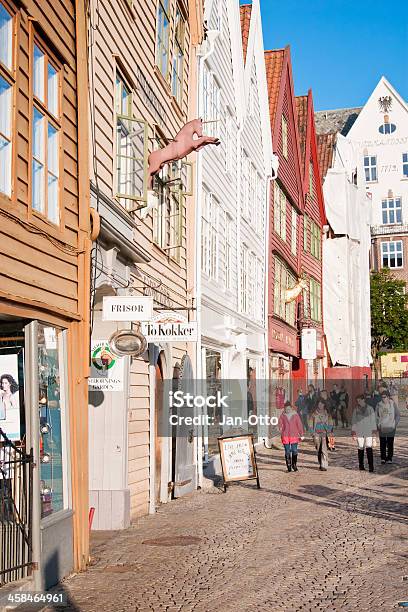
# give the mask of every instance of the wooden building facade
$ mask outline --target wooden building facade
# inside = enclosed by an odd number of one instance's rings
[[[192,317],[194,270],[194,210],[192,194],[193,166],[183,162],[166,166],[150,186],[147,179],[148,154],[168,144],[188,121],[196,116],[197,46],[203,37],[203,8],[201,2],[182,0],[149,0],[142,2],[128,2],[123,0],[91,2],[89,25],[92,141],[90,151],[93,162],[91,173],[91,204],[101,217],[101,233],[95,246],[93,296],[93,347],[101,343],[106,347],[110,336],[121,327],[132,327],[130,322],[120,324],[102,321],[102,300],[105,295],[153,295],[155,314],[164,310]],[[122,383],[116,391],[90,390],[90,486],[91,505],[96,509],[94,523],[96,529],[125,528],[133,518],[155,511],[157,505],[196,487],[196,440],[190,441],[184,451],[185,460],[179,471],[176,457],[178,445],[172,436],[161,433],[160,427],[168,421],[168,406],[160,393],[160,383],[192,370],[190,360],[194,358],[194,348],[184,342],[149,344],[149,349],[142,357],[135,359],[124,358]]]
[[[0,0],[0,216],[0,366],[1,394],[0,427],[7,438],[23,453],[33,453],[32,518],[30,556],[33,566],[21,575],[31,575],[38,590],[52,584],[74,569],[82,569],[88,561],[87,384],[89,357],[89,313],[90,231],[88,165],[88,119],[85,3],[78,1]],[[3,491],[18,507],[26,493],[17,490],[10,471],[2,474]],[[2,583],[18,575],[5,571]],[[9,443],[2,437],[3,452]]]

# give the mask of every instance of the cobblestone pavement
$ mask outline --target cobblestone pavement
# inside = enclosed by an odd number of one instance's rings
[[[69,609],[90,612],[172,610],[209,612],[250,611],[296,612],[301,611],[389,611],[397,608],[397,602],[408,597],[408,583],[401,579],[408,571],[408,502],[407,498],[408,462],[407,415],[403,416],[405,427],[397,438],[394,464],[381,466],[376,449],[376,474],[357,471],[357,450],[348,438],[338,439],[336,453],[330,453],[330,466],[327,472],[319,472],[314,450],[310,442],[302,444],[298,473],[287,474],[281,451],[262,450],[258,455],[262,490],[257,490],[253,483],[233,484],[225,495],[216,488],[199,492],[161,507],[157,515],[142,518],[130,529],[94,539],[92,565],[88,571],[70,577],[59,587],[68,593],[71,604]],[[172,536],[200,538],[177,546],[152,545],[143,542]]]

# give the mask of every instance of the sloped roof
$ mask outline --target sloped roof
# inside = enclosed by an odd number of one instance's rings
[[[322,134],[317,134],[317,145],[318,155],[320,174],[323,182],[328,170],[332,166],[334,147],[337,135],[334,131],[330,133]]]
[[[252,5],[250,4],[240,5],[240,16],[241,26],[242,42],[244,62],[245,64],[246,59],[248,43],[251,17]]]
[[[316,134],[324,134],[338,132],[345,136],[347,135],[362,109],[362,107],[356,107],[354,108],[350,108],[330,110],[315,112],[315,116]]]
[[[273,128],[276,113],[283,67],[285,50],[283,49],[279,49],[277,50],[273,50],[265,51],[266,76],[267,82],[271,123]]]
[[[303,166],[305,161],[306,146],[307,124],[308,95],[302,96],[295,96],[298,126],[299,142],[301,154],[302,162]]]

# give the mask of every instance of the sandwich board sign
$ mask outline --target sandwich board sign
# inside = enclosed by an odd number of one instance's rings
[[[236,481],[252,480],[253,479],[257,481],[257,487],[260,488],[260,485],[252,434],[247,434],[235,436],[218,438],[220,454],[224,483],[224,491],[226,491],[226,487],[228,483]]]

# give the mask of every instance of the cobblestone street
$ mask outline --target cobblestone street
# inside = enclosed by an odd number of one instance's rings
[[[71,610],[92,611],[175,610],[220,611],[241,610],[282,612],[325,610],[389,611],[396,608],[398,601],[408,598],[408,583],[401,578],[407,573],[408,507],[406,498],[408,471],[407,415],[403,415],[393,465],[381,465],[377,448],[375,474],[357,471],[357,450],[347,438],[338,438],[336,453],[331,453],[328,473],[319,471],[313,447],[309,441],[302,444],[298,473],[287,474],[281,451],[262,450],[258,455],[262,488],[259,492],[253,483],[232,485],[226,494],[214,487],[161,507],[156,515],[143,518],[125,532],[95,535],[93,543],[93,563],[88,571],[71,577],[61,585],[69,597]]]

